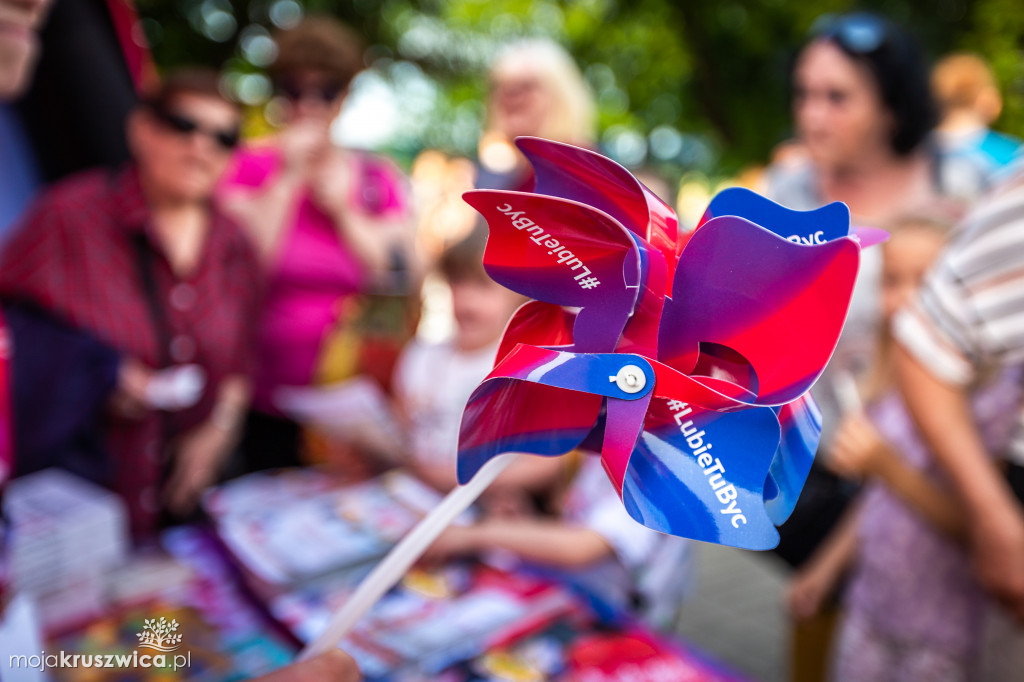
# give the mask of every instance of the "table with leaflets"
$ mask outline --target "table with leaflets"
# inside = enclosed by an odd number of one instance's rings
[[[283,666],[323,628],[331,614],[375,564],[439,499],[434,491],[403,472],[392,472],[363,483],[343,486],[315,469],[249,474],[208,493],[202,503],[210,524],[165,530],[157,547],[133,549],[108,528],[119,523],[115,503],[62,472],[6,497],[5,510],[10,518],[5,545],[6,594],[29,595],[47,653],[92,654],[116,665],[47,669],[43,680],[244,680]],[[597,682],[604,680],[740,682],[741,678],[679,640],[654,632],[623,614],[612,618],[587,595],[548,573],[491,562],[455,562],[437,568],[415,569],[362,620],[342,646],[356,659],[366,679],[405,682],[530,682],[534,681]],[[159,631],[172,638],[175,655],[188,654],[179,670],[116,666],[119,656],[126,661]],[[44,518],[52,512],[54,490],[71,487],[96,509],[68,499],[61,507],[63,533],[55,533]],[[91,555],[107,561],[81,561],[83,534],[102,546],[89,545]],[[52,567],[48,583],[41,566]],[[86,564],[107,568],[90,571]],[[7,670],[0,664],[0,681]]]

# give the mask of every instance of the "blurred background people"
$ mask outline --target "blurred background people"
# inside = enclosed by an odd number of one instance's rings
[[[421,478],[445,493],[455,486],[459,428],[463,411],[471,394],[494,366],[499,343],[507,323],[524,298],[493,281],[484,270],[482,259],[487,235],[485,230],[479,229],[444,251],[437,266],[451,293],[451,307],[454,320],[454,333],[450,339],[433,343],[418,339],[412,340],[403,350],[396,369],[395,384],[396,400],[407,425],[408,460]]]
[[[937,117],[930,93],[926,61],[913,38],[903,29],[875,14],[857,13],[836,17],[828,15],[816,21],[811,40],[799,54],[792,74],[792,112],[801,154],[770,170],[767,191],[772,198],[794,209],[809,210],[834,200],[848,203],[855,220],[882,225],[918,206],[927,205],[941,189],[934,185],[930,159],[925,143]]]
[[[547,39],[530,39],[509,44],[499,52],[489,71],[490,88],[484,132],[478,144],[479,169],[476,184],[477,188],[530,191],[533,184],[533,170],[512,142],[519,136],[536,136],[589,148],[594,148],[596,114],[592,95],[573,58],[559,45]]]
[[[947,176],[947,184],[961,192],[969,199],[990,188],[1002,170],[1018,157],[1021,146],[1021,139],[990,129],[992,124],[998,119],[1002,110],[1002,98],[990,66],[978,55],[967,53],[954,53],[943,58],[934,67],[931,75],[933,90],[942,115],[934,137],[939,151],[946,160],[943,171]]]
[[[155,81],[155,71],[143,36],[138,32],[139,19],[131,2],[107,2],[103,0],[62,1],[51,3],[47,0],[4,0],[0,5],[0,24],[4,25],[4,54],[0,59],[20,69],[37,62],[33,77],[17,84],[15,102],[0,105],[0,147],[6,160],[0,169],[0,244],[40,187],[75,172],[99,166],[116,168],[130,159],[124,135],[125,119],[138,101],[137,89]],[[0,90],[10,87],[9,81]]]
[[[447,492],[458,484],[456,476],[459,432],[463,413],[470,396],[494,366],[505,327],[516,310],[527,299],[492,280],[484,270],[483,259],[487,230],[480,227],[445,250],[437,266],[450,292],[453,335],[439,342],[416,338],[404,348],[396,368],[395,393],[397,407],[405,426],[405,448],[403,463],[422,480],[441,492]],[[560,465],[557,458],[523,457],[512,464],[489,488],[482,500],[484,506],[506,512],[532,512],[547,506],[544,496],[552,491],[559,480]]]
[[[373,283],[411,288],[411,210],[403,177],[390,163],[373,155],[340,148],[331,142],[331,128],[342,107],[352,79],[363,67],[362,40],[333,17],[309,17],[293,28],[276,34],[278,56],[270,71],[282,105],[283,128],[268,139],[255,142],[237,156],[221,193],[226,206],[243,223],[259,254],[267,289],[257,335],[257,357],[253,407],[247,421],[241,450],[248,470],[300,464],[301,426],[282,413],[274,398],[278,388],[311,386],[315,381],[346,378],[318,376],[333,336],[346,331],[338,327],[352,318],[357,293],[372,290]],[[341,337],[349,346],[340,350],[353,365],[354,338]],[[402,278],[397,286],[388,276]]]
[[[913,39],[902,29],[873,14],[857,13],[818,20],[808,45],[800,52],[793,73],[793,116],[802,153],[768,169],[767,195],[792,209],[809,210],[833,201],[844,201],[850,208],[854,224],[883,225],[938,200],[942,189],[936,186],[926,139],[935,121],[924,58]],[[880,270],[877,255],[867,250],[862,259],[862,270],[842,339],[828,371],[816,385],[814,395],[822,410],[824,427],[821,450],[827,456],[830,434],[842,413],[831,382],[838,370],[860,376],[871,363],[879,317],[877,290]],[[801,564],[841,512],[844,499],[849,497],[838,482],[816,466],[791,520],[786,524],[778,553],[795,566]]]
[[[35,308],[91,336],[115,350],[120,359],[113,396],[98,425],[110,460],[93,476],[125,498],[137,536],[153,531],[162,509],[178,515],[191,512],[201,492],[215,481],[224,458],[234,445],[249,396],[250,342],[259,302],[258,263],[246,237],[210,200],[239,136],[240,114],[237,106],[222,97],[217,73],[199,70],[171,73],[130,116],[126,134],[135,162],[116,172],[97,170],[78,175],[54,186],[35,201],[0,260],[0,295],[7,304]],[[154,372],[170,368],[173,375],[186,374],[185,386],[159,397],[152,392]],[[33,339],[14,339],[21,352],[32,352]],[[38,463],[20,460],[17,465],[31,471]]]
[[[45,19],[49,4],[48,0],[1,0],[0,5],[0,149],[3,155],[0,161],[0,236],[19,215],[35,191],[36,179],[35,159],[25,138],[19,119],[7,103],[19,96],[27,89],[39,55],[40,43],[38,32]]]
[[[391,362],[414,317],[370,302],[397,301],[417,288],[415,260],[441,261],[427,297],[443,322],[404,350],[394,384],[410,436],[406,445],[386,442],[385,466],[399,460],[441,492],[454,486],[458,426],[466,399],[491,367],[505,321],[521,299],[491,282],[482,268],[479,218],[459,197],[471,185],[528,191],[533,174],[511,141],[518,135],[535,135],[607,151],[632,169],[707,180],[755,157],[779,131],[767,109],[732,106],[764,92],[724,65],[723,35],[743,54],[780,53],[790,41],[780,30],[717,31],[716,23],[760,28],[804,19],[770,3],[724,17],[659,2],[639,13],[627,3],[607,3],[621,32],[542,3],[493,7],[458,26],[447,24],[466,7],[412,3],[399,14],[364,3],[335,12],[361,21],[359,37],[333,19],[303,16],[307,2],[224,3],[145,5],[141,19],[121,0],[60,0],[52,10],[37,82],[26,91],[24,75],[39,53],[33,35],[47,12],[44,0],[0,0],[0,102],[24,93],[17,105],[0,103],[0,234],[44,183],[86,166],[117,166],[129,156],[122,125],[149,70],[147,35],[167,63],[195,58],[226,66],[222,79],[149,101],[130,118],[135,171],[92,175],[59,185],[36,205],[0,269],[0,294],[17,361],[12,369],[20,473],[55,464],[119,489],[131,505],[136,531],[151,528],[159,506],[184,512],[216,474],[246,410],[248,469],[308,463],[309,428],[277,398],[287,388],[305,398],[358,372],[374,373],[386,389]],[[802,210],[840,199],[850,205],[856,225],[897,226],[891,244],[863,253],[864,273],[834,366],[814,390],[824,413],[823,458],[843,475],[867,478],[869,487],[834,529],[856,485],[817,467],[784,534],[780,554],[801,567],[790,589],[793,615],[835,614],[830,597],[852,569],[837,677],[919,679],[962,678],[977,650],[979,593],[969,562],[989,589],[1019,611],[1024,588],[1024,517],[990,458],[1001,448],[987,427],[1017,416],[1017,320],[1024,306],[1016,297],[1018,185],[997,192],[945,254],[919,299],[896,319],[900,346],[887,334],[896,306],[938,248],[938,231],[902,220],[925,206],[972,199],[996,183],[1020,142],[991,130],[1001,105],[991,70],[976,57],[955,54],[932,71],[933,104],[922,54],[904,29],[877,15],[857,13],[819,19],[792,70],[794,131],[765,176],[771,197]],[[628,518],[594,458],[522,459],[489,491],[478,526],[452,530],[434,549],[435,557],[510,551],[526,560],[564,570],[621,606],[668,607],[688,562]],[[382,116],[345,134],[410,157],[426,147],[413,166],[437,200],[424,215],[416,248],[410,247],[410,199],[401,173],[381,157],[336,146],[339,116],[350,89]],[[504,34],[558,35],[587,68],[585,80],[570,53],[549,39],[521,39],[496,52],[486,102],[467,101],[467,84],[504,25]],[[256,123],[281,126],[227,162],[239,117],[216,90],[236,89]],[[989,34],[918,16],[933,49]],[[852,376],[865,392],[867,416],[838,403],[835,386]],[[775,614],[777,598],[742,595],[744,622]],[[229,170],[217,191],[253,250],[209,200],[213,178],[226,162]],[[756,660],[765,642],[708,629],[705,642],[736,641]],[[744,593],[728,569],[707,591],[710,600]],[[821,663],[828,646],[811,644],[817,659],[798,647],[796,679]],[[651,62],[646,37],[677,58],[668,75]],[[256,408],[248,414],[246,370],[256,367]],[[1002,67],[1008,58],[1000,42],[977,44]],[[892,383],[894,367],[903,369],[908,390],[904,406]],[[990,10],[976,2],[968,10],[972,26]],[[1019,124],[1019,107],[1009,100],[1007,125]],[[244,348],[246,338],[259,343],[257,362]],[[441,125],[414,125],[408,111]],[[440,328],[454,330],[451,339],[435,343]],[[992,394],[990,376],[1010,384]],[[464,157],[478,140],[477,162]],[[481,136],[474,118],[486,110]],[[374,67],[351,88],[365,64]]]
[[[837,200],[848,204],[854,224],[885,225],[917,209],[941,203],[945,189],[936,183],[938,158],[929,149],[928,138],[937,118],[929,87],[927,62],[915,40],[906,30],[877,15],[860,12],[838,16],[827,15],[816,20],[810,41],[799,53],[792,74],[792,111],[800,152],[767,170],[766,195],[794,209],[809,210]],[[776,553],[794,567],[803,564],[842,515],[855,489],[819,464],[828,458],[832,435],[843,413],[837,386],[846,377],[860,377],[872,366],[880,317],[879,302],[880,259],[876,249],[863,252],[860,273],[843,334],[828,368],[811,392],[822,410],[823,431],[818,457],[791,518],[780,528],[782,539]],[[793,646],[794,679],[822,679],[835,610],[825,607],[816,619],[797,624]]]
[[[997,409],[1018,419],[1016,433],[1007,454],[992,450],[971,415],[970,402],[985,378],[992,373],[1020,367],[1024,359],[1024,332],[1020,326],[1024,302],[1020,278],[1024,259],[1024,178],[1019,171],[995,189],[966,219],[963,226],[938,260],[910,305],[896,316],[893,328],[896,344],[896,371],[907,407],[964,507],[972,567],[984,586],[1015,615],[1019,626],[1014,628],[996,618],[994,633],[986,646],[986,679],[1010,679],[1021,671],[1021,623],[1024,619],[1024,512],[1019,501],[1024,498],[1024,450],[1021,446],[1024,416],[1019,402],[1006,402]],[[1006,469],[992,465],[991,455],[1005,455]]]
[[[978,678],[986,599],[970,569],[965,547],[966,529],[963,505],[949,490],[946,476],[917,432],[896,385],[893,370],[894,343],[888,326],[899,310],[909,302],[944,244],[949,222],[913,217],[891,225],[891,237],[883,246],[882,310],[884,321],[875,365],[864,392],[868,404],[865,414],[847,414],[838,428],[827,465],[849,478],[864,478],[868,488],[808,564],[800,570],[790,589],[790,605],[797,616],[810,616],[849,573],[850,580],[843,596],[843,620],[836,646],[833,680],[972,680]],[[981,427],[989,453],[1003,452],[1009,444],[1017,414],[1004,406],[1020,404],[1020,367],[999,373],[972,400],[972,416]]]
[[[45,19],[49,4],[48,0],[4,0],[0,5],[0,23],[3,27],[0,37],[0,96],[5,100],[10,100],[22,94],[28,86],[39,56],[40,44],[38,33]]]

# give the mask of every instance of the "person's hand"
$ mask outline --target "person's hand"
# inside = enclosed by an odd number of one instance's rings
[[[291,176],[308,177],[327,151],[331,149],[329,132],[319,125],[309,122],[299,121],[289,126],[278,135],[277,142],[282,155],[284,173]]]
[[[984,586],[1000,601],[1012,611],[1018,621],[1024,623],[1024,516],[1016,503],[1012,500],[994,503],[971,526],[971,557],[976,574]]]
[[[420,562],[426,564],[433,564],[442,563],[451,559],[469,555],[479,550],[478,544],[479,530],[477,526],[450,526],[441,534],[422,556]]]
[[[164,489],[164,499],[167,509],[178,516],[187,515],[194,510],[202,493],[216,481],[223,461],[233,441],[230,433],[218,424],[207,421],[186,434],[179,441],[171,474]]]
[[[110,407],[113,413],[120,417],[130,419],[140,419],[148,412],[149,408],[147,402],[147,388],[155,372],[134,358],[130,357],[124,357],[121,362],[118,369],[117,384],[110,400]]]
[[[351,159],[336,150],[331,150],[316,166],[310,179],[311,196],[314,203],[330,216],[339,222],[345,222],[346,214],[352,208],[350,204],[354,174]]]
[[[785,598],[787,607],[791,616],[796,620],[805,620],[811,618],[820,612],[822,604],[835,587],[835,578],[823,567],[812,564],[794,574],[787,588]]]
[[[877,430],[866,417],[860,414],[851,414],[846,416],[840,424],[835,435],[826,465],[837,474],[846,478],[860,478],[876,474],[880,463],[886,452],[887,445]]]
[[[294,663],[269,674],[252,679],[251,682],[358,682],[363,679],[354,660],[340,649],[334,649],[304,661]]]
[[[454,470],[439,465],[435,462],[413,456],[406,467],[412,475],[438,492],[446,494],[459,484]]]

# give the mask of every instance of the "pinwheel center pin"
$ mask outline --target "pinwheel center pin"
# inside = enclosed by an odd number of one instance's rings
[[[643,390],[647,384],[646,376],[641,368],[635,365],[625,365],[618,371],[616,375],[609,377],[609,381],[615,383],[619,389],[626,393],[632,394],[637,393]]]

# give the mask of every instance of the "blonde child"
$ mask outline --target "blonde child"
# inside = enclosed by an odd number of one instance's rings
[[[403,351],[398,361],[394,381],[396,398],[405,426],[408,454],[405,463],[419,478],[441,492],[446,492],[457,484],[456,471],[459,430],[463,411],[471,394],[492,369],[505,326],[515,311],[527,299],[493,281],[484,270],[483,257],[487,234],[481,227],[445,250],[439,259],[438,270],[450,288],[454,331],[451,339],[436,343],[414,340]],[[484,500],[493,506],[504,500],[517,507],[522,493],[548,487],[557,477],[558,463],[546,458],[524,457],[515,463],[491,486]]]

